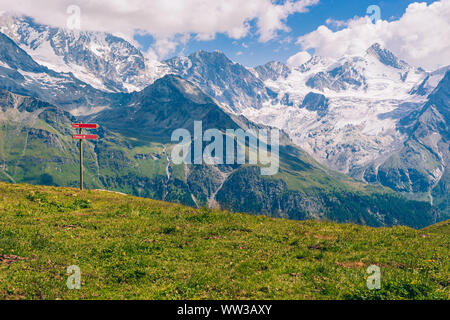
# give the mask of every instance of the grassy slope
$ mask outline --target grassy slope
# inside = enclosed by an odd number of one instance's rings
[[[324,222],[303,222],[271,219],[262,217],[207,210],[196,210],[178,205],[98,191],[81,192],[74,189],[0,184],[0,299],[206,299],[273,299],[406,299],[449,298],[449,263],[450,225],[446,223],[418,231],[404,227],[375,229],[353,225],[341,225]],[[366,267],[377,263],[382,269],[382,290],[370,292],[366,287]],[[69,265],[78,265],[82,271],[82,290],[71,291],[66,288],[66,270]]]

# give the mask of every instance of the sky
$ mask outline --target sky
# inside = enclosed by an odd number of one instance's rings
[[[285,62],[299,52],[300,46],[295,42],[299,37],[312,32],[322,25],[326,25],[332,30],[339,30],[334,24],[326,24],[332,21],[345,21],[358,17],[368,16],[367,9],[373,5],[379,5],[381,19],[391,21],[397,20],[402,17],[409,4],[415,1],[401,0],[380,1],[368,0],[322,0],[316,6],[311,6],[308,12],[291,14],[287,19],[286,24],[291,31],[282,31],[273,39],[266,42],[260,42],[256,30],[241,39],[233,39],[223,34],[218,34],[215,39],[208,41],[197,41],[193,40],[180,44],[174,55],[188,55],[199,50],[213,51],[218,50],[222,51],[234,61],[249,66],[257,66],[272,61],[280,61]],[[137,36],[135,37],[146,50],[154,43],[154,38],[150,36],[143,37]],[[421,1],[429,4],[434,1]],[[308,52],[314,55],[314,49]],[[251,29],[255,28],[254,22]]]
[[[11,0],[0,0],[0,11],[13,11],[31,16],[39,22],[67,28],[75,16],[80,22],[76,26],[84,30],[109,32],[123,37],[140,47],[150,58],[161,60],[178,55],[188,55],[199,50],[213,51],[220,50],[234,61],[249,66],[261,65],[271,61],[282,61],[294,66],[305,62],[314,54],[336,58],[346,55],[361,54],[376,41],[410,64],[432,70],[450,64],[450,0],[413,1],[403,0],[199,0]]]

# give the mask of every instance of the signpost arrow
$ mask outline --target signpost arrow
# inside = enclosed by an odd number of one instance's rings
[[[75,129],[98,129],[99,127],[99,125],[97,124],[72,124],[72,127]]]
[[[96,135],[86,135],[82,134],[82,129],[98,129],[100,125],[96,124],[72,124],[72,128],[77,129],[78,129],[78,134],[73,135],[73,139],[75,140],[79,140],[79,146],[80,168],[80,189],[82,190],[84,189],[83,174],[83,140],[97,140],[99,137]]]
[[[73,135],[73,139],[78,140],[97,140],[98,138],[98,136],[96,135],[91,135],[75,134],[77,135]]]

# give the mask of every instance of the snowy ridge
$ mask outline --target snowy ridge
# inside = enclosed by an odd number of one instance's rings
[[[37,62],[57,72],[71,73],[80,80],[98,89],[108,92],[124,92],[139,91],[167,73],[162,64],[156,61],[151,61],[145,58],[140,50],[121,38],[103,32],[82,32],[63,29],[37,24],[30,18],[5,14],[0,17],[0,31],[12,39]]]
[[[350,56],[335,60],[319,57],[314,57],[303,65],[293,68],[286,77],[280,76],[274,80],[270,78],[264,82],[267,88],[276,93],[276,98],[265,102],[262,109],[246,108],[242,113],[252,121],[277,127],[289,133],[294,142],[311,154],[318,160],[337,170],[362,179],[362,172],[367,165],[382,161],[385,157],[401,147],[407,136],[397,129],[399,120],[420,109],[426,101],[427,96],[436,86],[446,73],[442,70],[430,74],[420,69],[414,68],[396,58],[393,54],[377,45],[370,47],[364,56]],[[328,112],[311,111],[301,107],[304,98],[311,92],[322,95],[328,99]],[[422,94],[415,94],[413,90],[422,84]]]

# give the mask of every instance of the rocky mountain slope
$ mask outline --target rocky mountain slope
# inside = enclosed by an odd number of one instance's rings
[[[192,84],[173,76],[167,76],[145,90],[141,99],[131,94],[128,101],[140,101],[141,105],[134,120],[130,118],[130,123],[139,124],[139,132],[125,127],[108,126],[108,130],[99,130],[100,141],[86,143],[86,182],[88,187],[113,190],[151,198],[177,202],[193,206],[217,206],[236,211],[296,219],[328,219],[341,222],[351,222],[375,226],[404,224],[415,227],[426,226],[444,218],[433,208],[422,202],[408,201],[390,191],[366,186],[324,168],[291,144],[283,142],[280,152],[280,173],[272,177],[262,177],[258,167],[245,165],[239,166],[175,165],[170,158],[172,143],[160,140],[170,131],[153,130],[151,121],[158,122],[158,118],[143,117],[141,112],[151,109],[157,114],[158,103],[152,104],[147,103],[159,98],[173,105],[183,106],[179,112],[171,115],[175,120],[185,113],[184,108],[190,108],[193,113],[201,113],[209,108],[211,117],[205,117],[204,122],[215,121],[211,126],[220,128],[240,125],[197,88],[197,94],[192,95]],[[0,99],[2,107],[0,117],[1,181],[67,186],[76,186],[78,178],[77,144],[71,140],[71,123],[76,121],[70,114],[45,102],[3,91]],[[102,124],[109,122],[111,114],[104,112],[109,116],[104,118],[100,114],[97,119]],[[150,138],[154,132],[161,138]],[[147,119],[145,123],[138,122],[143,118]]]
[[[409,134],[408,138],[400,149],[383,162],[371,167],[365,171],[365,179],[372,182],[377,181],[394,189],[409,193],[425,193],[431,196],[431,201],[439,206],[448,213],[449,207],[449,170],[450,104],[450,70],[429,97],[423,109],[400,122],[400,128]]]
[[[264,83],[258,76],[245,67],[232,61],[220,51],[211,52],[200,51],[187,57],[176,57],[163,62],[169,67],[170,71],[192,82],[198,86],[207,94],[213,97],[231,111],[238,113],[245,108],[250,107],[257,109],[261,107],[263,102],[269,99]]]
[[[419,178],[413,178],[408,187],[401,186],[402,180],[394,171],[382,172],[383,178],[373,178],[381,164],[391,161],[410,139],[410,133],[405,127],[405,123],[413,125],[435,89],[446,74],[448,67],[432,72],[412,67],[378,44],[374,44],[361,56],[350,56],[337,60],[315,57],[303,65],[293,68],[278,62],[273,62],[253,69],[244,67],[227,59],[219,52],[210,53],[200,52],[190,56],[171,59],[169,64],[177,73],[198,85],[223,104],[231,106],[228,110],[243,115],[254,122],[277,127],[286,131],[294,142],[316,158],[320,162],[334,169],[368,183],[380,183],[413,198],[430,200],[430,191],[443,178],[441,169],[447,167],[446,163],[440,160],[431,165],[433,169],[424,171],[423,179],[434,182],[423,184]],[[230,85],[235,77],[244,79],[245,86]],[[418,157],[429,158],[425,148],[418,151]],[[253,76],[241,76],[245,68]],[[417,163],[416,170],[420,171],[421,164]],[[242,98],[242,105],[235,102]],[[215,88],[226,88],[222,92]],[[445,107],[449,102],[442,102]]]
[[[104,92],[96,89],[78,79],[71,73],[64,73],[56,72],[46,67],[39,64],[23,50],[11,39],[0,32],[0,89],[11,91],[18,94],[33,96],[71,111],[75,114],[97,112],[102,109],[111,105],[110,94]]]
[[[33,19],[26,17],[21,17],[9,14],[3,14],[0,18],[0,31],[12,39],[38,63],[60,73],[71,73],[78,79],[97,89],[109,92],[127,92],[141,90],[158,78],[164,73],[159,62],[146,59],[140,50],[127,41],[111,34],[96,32],[82,32],[52,27],[36,23]]]

